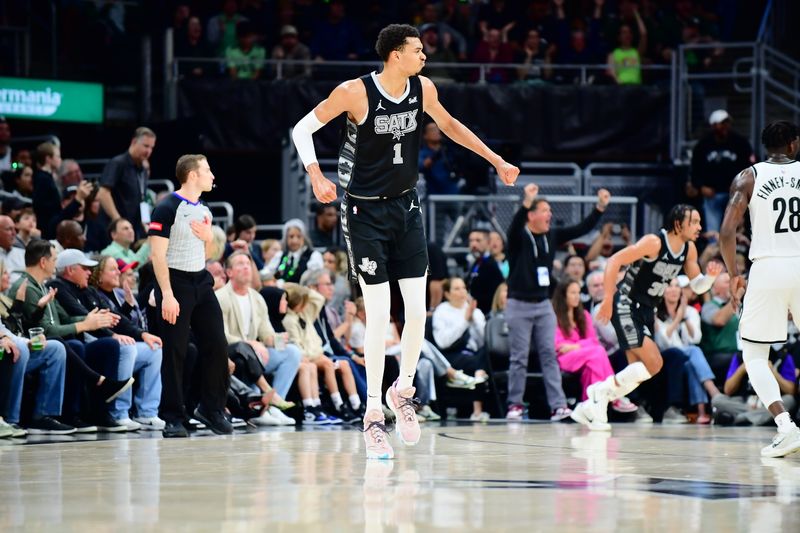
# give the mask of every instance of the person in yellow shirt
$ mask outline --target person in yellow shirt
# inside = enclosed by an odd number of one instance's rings
[[[634,49],[633,42],[633,31],[630,25],[624,24],[620,25],[618,37],[619,46],[609,53],[607,61],[608,65],[607,74],[618,84],[641,84],[641,61],[647,48],[647,29],[637,9],[634,14],[638,28],[639,38],[638,46]]]

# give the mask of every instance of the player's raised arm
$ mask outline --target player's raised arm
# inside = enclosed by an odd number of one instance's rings
[[[292,134],[292,138],[301,160],[311,179],[312,188],[316,197],[320,202],[327,203],[335,201],[337,196],[336,185],[323,175],[317,161],[313,140],[313,134],[331,120],[346,112],[356,116],[358,111],[355,104],[359,97],[363,98],[364,92],[363,83],[359,80],[349,80],[336,87],[325,100],[321,102],[295,125]]]
[[[519,168],[505,161],[499,155],[494,152],[468,128],[458,120],[453,117],[441,104],[438,99],[438,92],[434,84],[427,77],[419,76],[423,91],[423,109],[436,123],[442,132],[449,138],[479,155],[485,159],[494,166],[499,177],[507,185],[513,185],[519,174]]]

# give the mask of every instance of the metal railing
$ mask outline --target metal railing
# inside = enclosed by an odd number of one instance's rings
[[[223,230],[227,230],[227,228],[233,224],[234,216],[234,210],[231,203],[223,201],[218,201],[214,202],[209,202],[206,204],[212,213],[212,223],[220,226]]]
[[[469,224],[469,214],[479,212],[486,215],[492,228],[504,235],[507,228],[514,214],[519,209],[520,201],[519,195],[430,195],[427,199],[427,208],[430,214],[430,225],[428,229],[429,238],[433,241],[437,231],[436,222],[438,209],[449,204],[460,210],[464,210],[466,219],[465,224]],[[633,196],[613,196],[611,205],[626,206],[629,212],[629,225],[632,238],[636,238],[637,234],[638,220],[637,207],[640,199]],[[597,196],[547,195],[547,201],[551,204],[596,204]],[[469,248],[465,246],[456,246],[457,231],[455,226],[445,237],[441,243],[443,251],[448,254],[469,252]]]

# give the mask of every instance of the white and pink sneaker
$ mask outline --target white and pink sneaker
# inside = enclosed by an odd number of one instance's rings
[[[416,408],[419,402],[414,398],[415,388],[411,387],[401,390],[397,390],[397,381],[387,390],[386,397],[386,402],[389,407],[394,413],[396,417],[396,427],[401,440],[405,444],[411,446],[416,445],[420,438],[421,431],[416,413]]]
[[[374,409],[366,412],[364,419],[364,437],[368,459],[392,459],[394,456],[392,447],[388,441],[388,432],[385,424],[385,420],[382,412]]]

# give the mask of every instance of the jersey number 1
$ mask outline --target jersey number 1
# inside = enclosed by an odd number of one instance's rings
[[[401,147],[402,147],[401,143],[395,143],[394,146],[394,153],[393,164],[403,164],[403,160],[401,152]]]
[[[776,233],[786,233],[790,231],[795,232],[800,231],[800,198],[796,197],[791,197],[788,202],[788,208],[789,212],[788,221],[788,228],[783,226],[783,222],[786,215],[787,207],[787,203],[785,199],[781,198],[776,198],[773,202],[773,210],[778,211],[778,217],[774,229]]]

